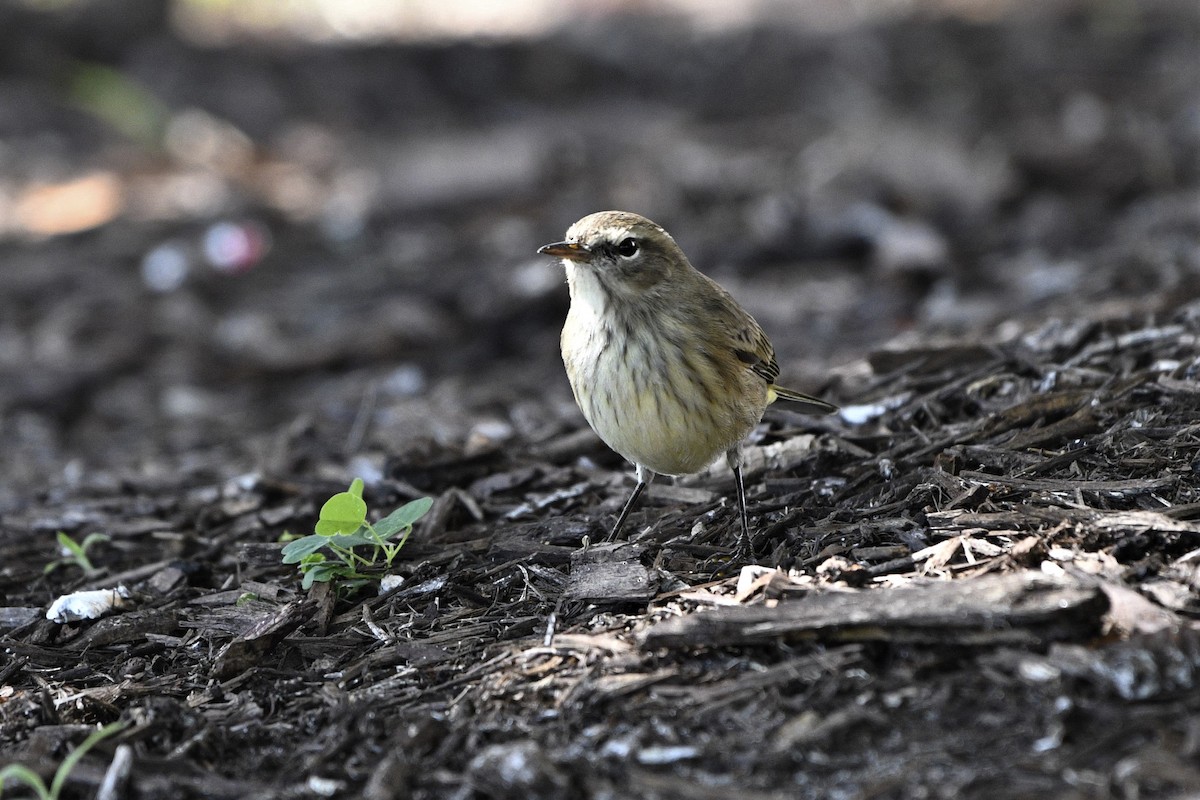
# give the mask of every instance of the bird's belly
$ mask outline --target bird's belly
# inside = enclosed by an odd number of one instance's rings
[[[575,397],[587,421],[605,443],[628,460],[661,474],[678,475],[699,472],[741,441],[762,416],[766,401],[764,385],[758,396],[744,387],[723,385],[716,371],[667,347],[650,349],[632,340],[622,346],[594,327],[583,338],[564,335],[563,358]]]

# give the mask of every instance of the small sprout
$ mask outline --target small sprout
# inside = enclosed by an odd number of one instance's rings
[[[110,541],[110,537],[105,534],[94,532],[89,534],[80,542],[76,542],[62,531],[57,531],[56,536],[62,557],[49,562],[44,568],[43,574],[48,574],[59,567],[72,565],[77,566],[83,570],[86,575],[97,572],[88,555],[88,550],[96,544]]]
[[[432,505],[432,499],[427,497],[411,501],[372,525],[367,519],[367,505],[362,498],[364,482],[357,477],[347,491],[334,495],[322,507],[314,534],[288,540],[282,550],[282,561],[286,564],[297,564],[302,574],[302,587],[307,589],[317,582],[337,582],[340,589],[352,590],[379,578],[378,572],[390,566],[412,532],[413,524],[426,514]],[[355,548],[371,548],[367,552]]]
[[[105,726],[93,732],[74,750],[65,758],[56,771],[49,787],[39,775],[29,768],[21,764],[10,764],[0,769],[0,796],[2,796],[5,783],[10,780],[16,783],[23,783],[31,789],[39,800],[58,800],[68,777],[78,763],[89,750],[104,739],[118,732],[125,727],[124,723],[116,722]]]

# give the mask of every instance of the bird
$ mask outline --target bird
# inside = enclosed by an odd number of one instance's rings
[[[776,383],[780,371],[772,345],[760,325],[725,289],[695,268],[666,229],[638,214],[625,211],[603,211],[587,215],[570,226],[564,240],[542,246],[537,253],[559,258],[565,269],[571,302],[560,338],[562,358],[577,405],[600,439],[634,466],[636,484],[606,540],[615,540],[645,489],[659,475],[679,476],[699,472],[724,455],[735,477],[741,529],[738,548],[742,555],[753,555],[742,468],[742,443],[774,400],[792,401],[802,413],[829,414],[839,410],[834,404]]]

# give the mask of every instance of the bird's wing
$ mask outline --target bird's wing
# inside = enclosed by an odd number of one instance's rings
[[[772,346],[756,323],[750,320],[753,325],[753,329],[748,328],[740,330],[735,336],[734,355],[752,371],[761,377],[769,384],[774,384],[779,374],[780,370],[774,355]]]
[[[759,324],[726,293],[724,289],[714,283],[717,289],[729,298],[729,302],[721,304],[720,315],[725,318],[717,320],[732,334],[731,343],[734,355],[753,372],[765,380],[768,385],[769,403],[779,398],[798,404],[802,413],[825,414],[836,412],[838,407],[815,397],[776,384],[780,371],[771,343]]]

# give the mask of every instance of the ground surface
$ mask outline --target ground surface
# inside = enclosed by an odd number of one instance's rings
[[[918,6],[854,19],[762,16],[736,28],[700,30],[677,19],[592,15],[551,36],[504,42],[322,46],[266,41],[203,47],[182,41],[161,15],[73,12],[54,17],[6,6],[0,76],[4,235],[0,247],[0,752],[48,774],[96,723],[127,723],[77,768],[67,796],[92,796],[115,753],[130,756],[121,797],[982,797],[1186,797],[1200,791],[1200,382],[1200,58],[1200,9],[1185,1]],[[560,271],[532,254],[580,215],[606,207],[642,211],[668,227],[699,266],[731,289],[772,334],[787,383],[847,405],[845,416],[817,419],[773,410],[752,442],[749,489],[759,568],[740,571],[726,558],[736,530],[727,473],[655,486],[622,548],[579,546],[602,535],[630,486],[624,465],[589,434],[571,399],[555,349],[566,302]],[[388,594],[308,592],[278,554],[281,534],[310,532],[322,501],[361,475],[375,515],[422,495],[436,500],[396,563],[405,583]],[[134,594],[123,611],[98,622],[58,625],[43,615],[58,594],[122,583]],[[89,550],[95,572],[53,562],[56,532],[110,537]]]

